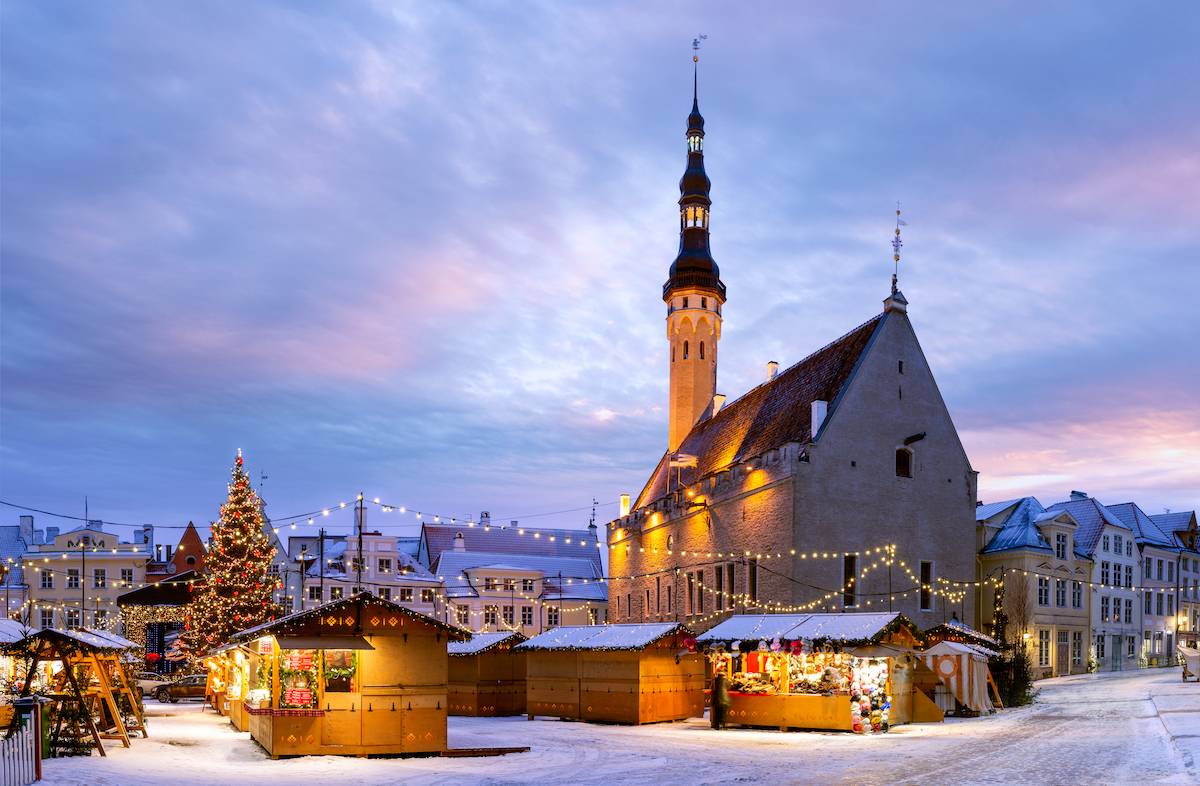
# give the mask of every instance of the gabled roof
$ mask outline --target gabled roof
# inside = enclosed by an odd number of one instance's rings
[[[999,502],[990,503],[978,505],[975,510],[975,518],[977,522],[984,521],[1016,505],[1025,498],[1018,498]]]
[[[740,461],[755,457],[790,442],[805,444],[815,439],[811,427],[811,403],[816,400],[829,401],[826,422],[832,417],[839,399],[872,338],[883,323],[886,314],[880,314],[751,390],[713,415],[700,420],[684,439],[677,453],[697,457],[697,466],[679,469],[678,483],[687,485]],[[664,454],[633,505],[635,511],[665,496],[675,487],[675,473],[669,471],[668,456]],[[668,484],[669,473],[673,484]]]
[[[670,635],[687,634],[689,629],[678,623],[636,623],[588,626],[572,626],[556,628],[534,637],[516,646],[515,650],[538,650],[542,651],[565,650],[638,650],[643,649]]]
[[[497,646],[507,642],[514,645],[525,641],[526,637],[518,631],[498,631],[494,632],[474,632],[468,641],[449,642],[447,653],[451,656],[465,656],[481,654],[488,651]]]
[[[1075,537],[1076,551],[1090,557],[1094,554],[1104,526],[1109,525],[1133,532],[1129,527],[1093,497],[1082,499],[1073,499],[1053,504],[1047,509],[1051,511],[1067,511],[1074,517],[1078,525]]]
[[[449,633],[452,640],[465,640],[470,637],[470,632],[458,627],[448,624],[412,609],[375,596],[368,592],[362,592],[287,615],[278,619],[243,630],[232,635],[230,642],[245,642],[269,635],[284,635],[290,632],[293,628],[330,613],[339,613],[352,608],[361,609],[363,603],[379,604],[392,612],[399,613],[430,626]]]
[[[23,554],[29,551],[32,545],[28,543],[21,537],[20,526],[16,525],[5,525],[0,527],[0,560],[12,559],[13,561],[9,566],[11,573],[9,584],[12,588],[24,585],[24,566],[21,558]]]
[[[844,613],[780,614],[763,614],[733,615],[696,638],[698,642],[708,644],[723,644],[737,642],[749,644],[776,639],[792,641],[824,642],[846,644],[859,644],[879,642],[890,632],[899,628],[907,628],[915,639],[921,640],[921,632],[901,613],[884,612],[876,613],[849,612]]]
[[[1051,545],[1040,531],[1039,525],[1065,515],[1072,523],[1074,518],[1064,511],[1046,510],[1035,497],[1025,497],[1020,499],[1002,503],[996,503],[991,506],[996,511],[989,518],[1008,510],[1000,521],[1000,528],[980,552],[988,554],[1020,549],[1026,549],[1048,552],[1052,551]],[[1087,556],[1079,547],[1078,527],[1076,533],[1076,553]],[[977,508],[977,521],[981,520]]]
[[[1148,545],[1163,548],[1174,549],[1178,547],[1172,534],[1161,530],[1139,506],[1132,502],[1128,502],[1115,505],[1105,505],[1107,509],[1128,526],[1134,533],[1136,541],[1139,545]]]
[[[1163,532],[1168,534],[1189,529],[1192,524],[1196,519],[1196,511],[1181,511],[1168,513],[1150,515],[1149,517],[1156,526]]]
[[[472,585],[467,572],[485,568],[536,571],[543,575],[542,598],[591,600],[607,601],[607,587],[602,581],[603,573],[593,561],[580,557],[559,557],[462,551],[443,552],[438,561],[438,576],[443,579],[447,597],[470,597],[478,595],[478,588]]]
[[[463,536],[465,550],[499,554],[532,555],[550,557],[569,557],[590,559],[599,571],[601,566],[598,530],[513,527],[494,524],[483,524],[476,522],[474,527],[467,523],[447,524],[423,524],[419,554],[434,572],[441,572],[436,562],[442,554],[453,550],[455,537],[460,532]]]

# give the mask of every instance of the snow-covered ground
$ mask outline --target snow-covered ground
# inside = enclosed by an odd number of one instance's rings
[[[451,747],[532,745],[531,752],[492,758],[370,759],[318,757],[271,761],[249,737],[197,704],[161,705],[149,701],[151,738],[134,740],[131,748],[109,747],[109,756],[46,761],[45,783],[84,786],[297,783],[305,786],[375,784],[697,784],[731,783],[914,784],[1191,784],[1200,754],[1200,683],[1181,684],[1178,669],[1061,678],[1042,682],[1038,704],[985,718],[899,727],[889,734],[864,737],[848,734],[733,730],[715,733],[702,721],[633,728],[546,720],[450,718]]]

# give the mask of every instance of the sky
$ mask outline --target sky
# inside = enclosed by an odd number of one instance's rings
[[[707,170],[713,182],[712,247],[728,289],[718,389],[733,398],[762,380],[768,359],[788,366],[879,312],[892,275],[889,244],[897,199],[908,222],[900,280],[912,319],[988,501],[1035,493],[1047,505],[1080,488],[1107,502],[1137,501],[1148,512],[1200,508],[1200,172],[1200,9],[1193,3],[745,3],[432,3],[12,2],[0,4],[0,497],[27,507],[83,515],[168,528],[215,519],[239,447],[275,518],[305,513],[365,495],[410,510],[368,517],[391,532],[417,533],[415,512],[577,527],[615,516],[620,492],[638,492],[666,445],[667,359],[661,286],[678,244],[676,205],[691,95],[691,38],[706,33],[699,72]],[[350,514],[338,508],[320,523],[344,527]],[[38,514],[37,526],[72,524]]]

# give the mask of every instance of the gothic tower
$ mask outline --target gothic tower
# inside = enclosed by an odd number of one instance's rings
[[[711,404],[716,390],[717,352],[722,320],[721,309],[726,299],[726,288],[719,276],[719,269],[711,254],[709,237],[710,181],[705,171],[703,154],[704,120],[698,108],[697,76],[694,70],[693,106],[689,117],[686,137],[688,150],[687,167],[680,183],[680,247],[663,288],[663,298],[667,305],[667,333],[670,355],[669,428],[668,451],[675,452],[691,429]]]

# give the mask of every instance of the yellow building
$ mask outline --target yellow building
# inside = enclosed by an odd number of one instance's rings
[[[47,529],[48,542],[36,546],[22,556],[25,580],[29,588],[29,624],[39,627],[96,627],[120,631],[120,617],[116,602],[118,596],[144,584],[147,563],[151,555],[148,544],[121,542],[117,534],[105,531],[100,523],[94,521],[83,527],[59,534],[53,529]]]

